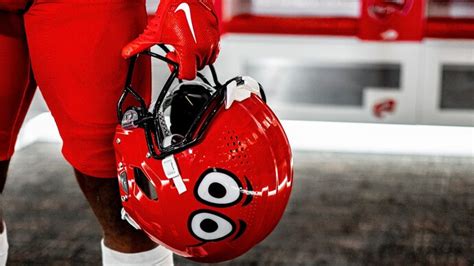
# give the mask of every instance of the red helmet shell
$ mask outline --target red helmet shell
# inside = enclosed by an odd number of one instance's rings
[[[284,131],[277,117],[258,96],[253,95],[247,100],[233,103],[230,109],[220,108],[207,129],[205,136],[199,143],[173,155],[176,161],[187,191],[179,194],[174,184],[164,173],[161,160],[146,157],[148,151],[143,129],[124,130],[121,126],[117,127],[115,144],[119,176],[125,172],[127,176],[128,194],[122,186],[121,193],[124,209],[149,237],[177,254],[199,262],[218,262],[232,259],[244,253],[261,241],[274,229],[283,214],[289,198],[293,181],[293,170],[291,149]],[[156,189],[157,200],[150,199],[138,187],[134,177],[134,169],[140,169]]]

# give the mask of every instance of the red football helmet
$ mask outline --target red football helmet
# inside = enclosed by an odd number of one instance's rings
[[[167,58],[151,52],[143,52],[139,56],[149,55],[171,64],[173,70],[158,98],[152,111],[148,110],[144,100],[131,86],[134,58],[131,65],[126,87],[118,105],[120,124],[116,129],[115,146],[121,197],[123,205],[122,217],[135,227],[142,230],[154,241],[168,248],[177,254],[198,262],[218,262],[232,259],[246,252],[270,234],[280,220],[288,201],[293,181],[292,155],[286,135],[278,119],[265,103],[260,84],[248,77],[237,77],[221,85],[218,81],[214,68],[210,66],[215,85],[211,85],[203,75],[197,73],[203,82],[181,82],[171,90],[172,84],[177,75],[179,66]],[[124,108],[125,99],[131,95],[140,105]]]

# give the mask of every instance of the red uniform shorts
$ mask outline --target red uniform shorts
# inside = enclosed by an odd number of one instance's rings
[[[17,135],[37,86],[38,86],[56,122],[63,140],[63,154],[73,167],[87,175],[99,177],[112,177],[116,175],[115,159],[112,142],[117,122],[116,105],[124,86],[128,63],[121,56],[122,47],[141,33],[146,25],[147,19],[144,0],[0,0],[0,160],[7,160],[12,156]],[[150,62],[141,62],[142,71],[135,86],[148,99],[150,88]]]

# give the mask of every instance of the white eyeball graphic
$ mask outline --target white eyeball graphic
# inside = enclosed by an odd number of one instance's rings
[[[189,220],[189,227],[192,234],[198,239],[205,242],[210,241],[216,241],[221,240],[233,234],[235,230],[235,224],[229,219],[222,215],[212,211],[208,210],[201,210],[203,211],[198,211],[192,214]]]
[[[195,194],[196,198],[207,205],[217,207],[226,207],[237,204],[242,197],[241,188],[242,190],[242,185],[237,177],[228,171],[220,169],[210,169],[201,176],[195,187]]]

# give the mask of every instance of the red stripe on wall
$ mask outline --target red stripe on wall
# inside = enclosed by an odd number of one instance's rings
[[[321,17],[313,18],[303,17],[305,18],[295,17],[274,17],[266,16],[244,15],[239,15],[234,17],[233,17],[231,21],[226,22],[222,25],[224,32],[242,33],[279,34],[315,35],[356,35],[358,20],[354,18],[327,18]]]
[[[464,39],[474,39],[474,19],[462,19],[440,18],[431,18],[428,20],[425,36],[435,38]]]
[[[268,34],[284,34],[307,35],[323,35],[346,36],[355,36],[358,34],[359,20],[355,18],[321,17],[282,17],[260,16],[244,14],[233,17],[230,21],[223,22],[222,27],[224,33],[245,33]],[[435,38],[457,38],[474,39],[474,19],[431,18],[426,22],[425,36]]]

